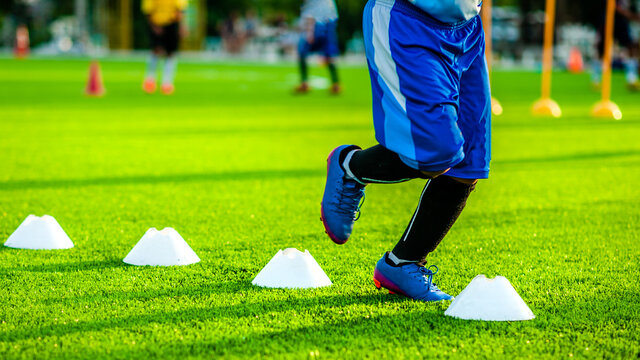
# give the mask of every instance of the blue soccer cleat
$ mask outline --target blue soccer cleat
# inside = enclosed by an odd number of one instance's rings
[[[358,219],[360,211],[360,202],[364,195],[364,185],[345,177],[345,173],[340,163],[340,155],[342,151],[349,148],[354,149],[359,149],[359,147],[352,145],[343,145],[334,149],[330,154],[327,161],[327,175],[325,188],[321,206],[321,216],[326,232],[333,241],[338,244],[344,244],[350,237],[353,227],[353,223]]]
[[[409,263],[399,266],[391,266],[386,262],[387,252],[378,262],[375,267],[373,280],[378,290],[382,287],[388,289],[390,293],[403,295],[416,300],[429,301],[453,300],[455,298],[441,291],[432,281],[432,277],[438,272],[438,268],[434,264],[426,268],[415,263]]]

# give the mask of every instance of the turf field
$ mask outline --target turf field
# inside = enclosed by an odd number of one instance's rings
[[[368,73],[364,67],[341,68],[345,93],[336,99],[320,89],[302,98],[289,94],[297,79],[295,67],[196,63],[180,64],[175,96],[146,95],[140,90],[143,62],[106,60],[101,63],[108,95],[100,99],[83,96],[88,66],[87,60],[0,60],[0,238],[3,243],[28,214],[55,216],[77,247],[60,251],[35,251],[0,248],[0,358],[244,358],[506,358],[638,358],[640,354],[640,186],[640,94],[628,94],[619,75],[615,75],[613,96],[625,115],[622,121],[592,119],[587,114],[599,95],[589,88],[588,75],[555,74],[552,93],[564,111],[562,119],[537,119],[528,114],[540,86],[538,73],[495,72],[494,93],[506,110],[503,116],[494,119],[492,172],[490,179],[480,183],[455,227],[428,261],[441,267],[436,279],[441,289],[457,295],[477,274],[506,276],[537,317],[530,322],[494,323],[456,320],[442,315],[449,303],[425,304],[376,290],[371,280],[374,263],[394,244],[411,217],[424,182],[416,181],[390,186],[371,186],[353,237],[345,246],[334,245],[324,233],[319,216],[327,153],[343,142],[373,146]],[[331,287],[313,290],[274,290],[252,287],[251,280],[278,250],[290,247],[309,250],[334,283]],[[149,227],[175,227],[203,261],[186,267],[155,268],[127,266],[121,261]],[[325,69],[312,68],[313,76],[326,77]]]

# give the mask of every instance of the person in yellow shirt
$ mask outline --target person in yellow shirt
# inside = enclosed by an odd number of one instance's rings
[[[164,55],[166,58],[163,69],[161,90],[164,94],[169,95],[175,91],[174,80],[177,64],[176,53],[179,46],[180,37],[183,32],[182,23],[184,15],[184,11],[188,4],[188,0],[142,0],[142,11],[146,16],[149,24],[151,45],[152,53],[148,61],[145,77],[143,84],[143,90],[148,93],[152,93],[156,91],[156,69],[160,56]]]

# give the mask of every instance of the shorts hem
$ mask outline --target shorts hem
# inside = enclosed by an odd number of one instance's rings
[[[433,163],[425,163],[412,159],[400,154],[398,154],[403,163],[412,168],[420,171],[435,172],[445,170],[451,168],[459,163],[464,159],[464,155],[462,149],[453,157],[453,160],[449,160],[445,162]]]
[[[455,177],[465,179],[487,179],[489,176],[489,170],[462,170],[452,169],[444,174],[446,176]]]

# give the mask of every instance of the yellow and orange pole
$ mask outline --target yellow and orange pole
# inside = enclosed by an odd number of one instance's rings
[[[491,76],[492,62],[492,0],[484,0],[482,7],[482,21],[485,34],[485,53],[489,74]],[[493,115],[500,115],[503,113],[503,109],[499,101],[492,97],[491,100],[491,107]]]
[[[541,90],[541,98],[535,102],[532,108],[533,115],[560,117],[562,113],[560,108],[556,102],[552,100],[550,96],[551,92],[551,80],[553,61],[553,40],[554,34],[555,12],[556,5],[555,0],[546,0],[543,52],[542,73]]]
[[[622,117],[622,114],[618,106],[610,100],[611,96],[611,65],[613,42],[613,30],[614,28],[616,0],[608,0],[607,2],[604,47],[604,51],[602,65],[602,94],[601,101],[595,104],[592,110],[592,116],[598,117],[611,118],[619,121]]]

